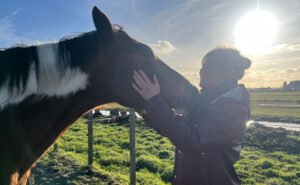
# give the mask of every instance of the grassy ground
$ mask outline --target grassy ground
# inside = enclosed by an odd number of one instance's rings
[[[252,111],[251,115],[252,119],[257,120],[264,121],[281,122],[285,122],[300,123],[300,92],[250,92]],[[104,105],[97,107],[100,109],[129,109],[116,103],[112,103]],[[269,105],[262,106],[262,104],[267,104]],[[290,107],[286,106],[288,105],[293,105]],[[296,105],[299,107],[292,106]]]
[[[58,141],[59,152],[50,151],[37,166],[33,173],[36,184],[125,184],[129,184],[129,134],[128,125],[106,124],[94,123],[94,157],[93,174],[88,173],[87,162],[87,126],[85,118],[80,120],[74,124],[62,138]],[[172,174],[173,154],[174,147],[169,142],[166,138],[162,138],[153,131],[143,126],[139,126],[136,131],[137,143],[137,180],[139,184],[165,184],[170,178]]]
[[[285,102],[296,103],[300,104],[300,92],[251,92],[251,100],[254,102]]]
[[[256,120],[272,121],[287,122],[300,123],[300,92],[254,92],[250,93],[251,97],[252,111],[252,118]],[[261,106],[261,104],[269,104],[266,106]],[[291,106],[289,107],[286,105],[293,105]],[[299,106],[298,107],[292,106],[295,105]]]
[[[87,163],[87,126],[85,119],[79,119],[58,142],[59,149],[58,153],[51,150],[42,159],[37,165],[33,172],[31,180],[31,184],[65,184],[69,185],[82,184],[129,184],[129,131],[128,124],[106,124],[94,123],[94,161],[92,173],[88,170]],[[284,130],[267,128],[256,125],[248,129],[240,160],[236,165],[238,173],[241,174],[243,184],[248,185],[258,184],[261,185],[270,185],[274,183],[277,185],[300,185],[300,133],[292,132],[288,132]],[[174,148],[168,140],[162,137],[152,130],[146,127],[142,122],[138,122],[136,138],[137,142],[137,184],[153,185],[158,184],[170,184],[170,180],[172,173],[174,158]]]
[[[94,123],[94,163],[91,172],[87,165],[87,128],[86,119],[79,119],[58,142],[59,148],[58,153],[51,150],[47,153],[37,165],[30,180],[32,184],[68,184],[72,185],[81,184],[129,184],[129,133],[128,124],[109,124]],[[267,128],[258,125],[254,125],[247,130],[246,138],[241,155],[241,159],[236,165],[237,170],[241,177],[243,185],[300,185],[300,133],[290,132],[284,130]],[[137,143],[137,184],[170,184],[172,173],[174,158],[174,148],[168,140],[160,136],[154,131],[146,127],[142,122],[138,122],[136,137]],[[286,105],[300,105],[300,93],[272,92],[251,92],[252,114],[252,118],[258,120],[292,122],[300,123],[300,107],[286,107]],[[100,107],[102,109],[125,108],[114,103],[105,105]],[[276,106],[262,106],[259,104],[276,104]]]

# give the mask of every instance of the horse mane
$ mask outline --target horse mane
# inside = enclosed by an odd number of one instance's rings
[[[3,85],[7,85],[10,91],[12,91],[15,86],[19,91],[22,87],[20,86],[25,87],[28,79],[29,73],[29,69],[32,64],[34,64],[37,69],[38,67],[38,63],[36,59],[37,58],[37,54],[34,48],[35,47],[28,47],[24,45],[17,45],[0,51],[0,89]]]
[[[81,59],[82,50],[79,51],[80,45],[89,42],[93,44],[91,37],[96,37],[95,31],[86,33],[82,33],[75,35],[67,36],[62,38],[57,42],[53,42],[42,44],[30,45],[18,44],[8,48],[0,49],[0,90],[5,84],[11,93],[14,89],[21,93],[26,88],[28,80],[31,66],[36,69],[36,75],[37,81],[39,78],[38,71],[41,62],[44,62],[39,60],[37,48],[42,46],[56,44],[58,45],[58,53],[59,60],[58,60],[60,72],[61,70],[62,74],[67,67],[73,68],[85,65],[77,58]],[[71,49],[73,52],[70,53]]]
[[[99,47],[101,47],[101,41],[99,35],[94,31],[89,32],[74,34],[69,35],[62,38],[57,42],[32,45],[18,44],[8,48],[4,48],[0,49],[0,90],[5,86],[7,87],[9,92],[17,91],[17,93],[21,93],[25,91],[29,77],[31,68],[34,68],[36,72],[36,79],[39,80],[39,76],[38,72],[41,65],[43,61],[39,61],[38,48],[48,45],[53,45],[57,44],[58,50],[57,49],[58,61],[58,68],[61,74],[65,72],[67,68],[73,69],[77,67],[77,68],[81,68],[88,63],[94,61],[89,58],[94,54],[98,52]],[[123,27],[119,25],[113,25],[113,29],[116,35],[116,36],[125,35],[129,37],[125,31],[123,31]]]

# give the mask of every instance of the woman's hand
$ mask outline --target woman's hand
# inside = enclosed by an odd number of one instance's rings
[[[133,78],[135,83],[132,83],[132,87],[143,97],[146,101],[158,94],[160,94],[160,86],[157,78],[155,74],[153,75],[154,83],[154,85],[147,76],[142,70],[138,70],[138,72],[136,71],[134,71]]]

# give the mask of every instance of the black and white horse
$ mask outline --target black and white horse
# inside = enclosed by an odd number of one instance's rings
[[[110,102],[118,102],[123,105],[138,108],[145,102],[131,87],[133,70],[142,69],[150,76],[156,72],[162,87],[162,93],[170,105],[175,106],[183,105],[182,95],[197,93],[196,89],[186,80],[159,60],[153,53],[149,47],[129,37],[124,31],[114,28],[106,16],[95,7],[93,11],[93,18],[96,30],[71,38],[65,38],[56,43],[52,43],[34,46],[21,46],[0,50],[0,181],[0,185],[13,184],[26,184],[30,170],[34,164],[45,152],[64,132],[80,116],[93,107]]]

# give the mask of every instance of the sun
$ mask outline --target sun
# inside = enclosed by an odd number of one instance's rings
[[[262,54],[267,52],[277,35],[279,27],[278,21],[269,13],[265,11],[257,9],[249,13],[242,18],[240,20],[236,26],[234,36],[235,34],[235,43],[237,48],[243,52],[254,55]]]

